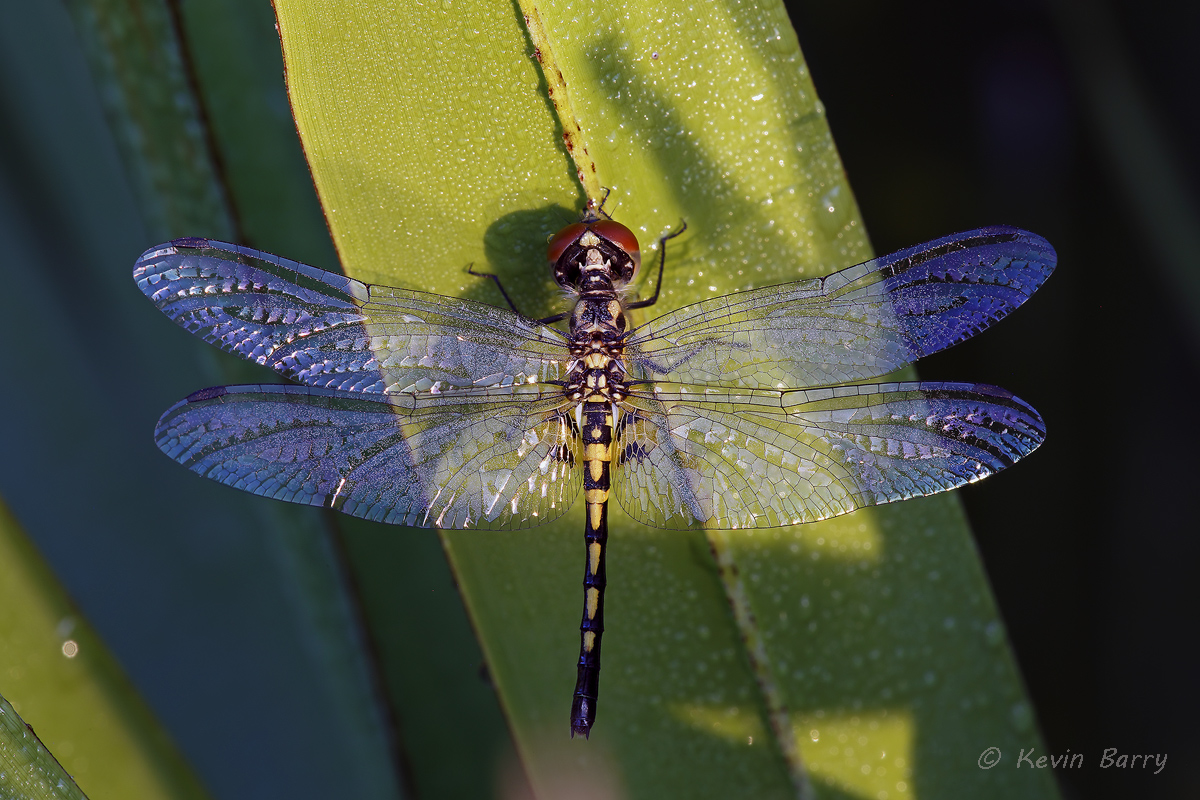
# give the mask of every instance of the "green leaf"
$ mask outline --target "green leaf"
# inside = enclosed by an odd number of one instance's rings
[[[60,585],[6,508],[0,503],[0,653],[5,699],[0,696],[0,798],[83,798],[76,781],[99,797],[146,798],[203,798],[208,796],[86,620],[72,607]],[[50,754],[50,749],[70,766],[70,775]],[[38,727],[36,736],[17,715]]]
[[[216,238],[230,238],[234,229],[222,188],[217,180],[204,125],[189,86],[184,57],[176,39],[171,10],[160,0],[136,0],[130,4],[108,0],[68,0],[67,6],[91,66],[106,113],[149,230],[159,237],[171,236],[181,229],[206,229]]]
[[[612,190],[604,209],[642,235],[644,247],[685,219],[689,231],[670,243],[659,313],[709,296],[830,271],[870,257],[865,233],[789,22],[778,3],[695,8],[687,3],[521,3],[529,28],[508,2],[445,2],[393,9],[351,3],[335,10],[315,0],[276,1],[293,110],[338,251],[349,274],[367,280],[503,303],[491,284],[466,272],[468,262],[499,275],[524,313],[535,317],[559,310],[540,245],[604,188]],[[540,793],[577,780],[609,781],[636,797],[824,796],[829,797],[1053,797],[1053,781],[1041,772],[981,771],[976,759],[990,745],[1011,753],[1038,742],[1033,720],[958,502],[944,495],[798,528],[704,535],[644,529],[612,510],[605,662],[598,719],[591,741],[566,741],[581,596],[580,508],[558,523],[518,533],[443,532],[444,540],[527,773]]]
[[[0,696],[0,768],[0,791],[3,797],[24,800],[65,800],[85,797],[72,778],[53,757],[7,701]]]

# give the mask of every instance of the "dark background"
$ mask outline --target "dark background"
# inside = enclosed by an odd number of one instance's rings
[[[877,254],[960,230],[996,223],[1016,224],[1046,236],[1057,248],[1060,267],[1028,305],[993,331],[919,363],[922,378],[989,381],[1006,387],[1039,408],[1048,426],[1047,444],[1016,469],[960,491],[1051,753],[1084,753],[1086,766],[1057,774],[1067,798],[1180,798],[1200,796],[1196,647],[1198,611],[1195,571],[1200,561],[1197,445],[1200,240],[1197,208],[1200,131],[1200,7],[1159,1],[1110,3],[898,4],[878,2],[787,4]],[[1103,750],[1114,747],[1121,753],[1167,753],[1169,765],[1161,772],[1098,768]]]

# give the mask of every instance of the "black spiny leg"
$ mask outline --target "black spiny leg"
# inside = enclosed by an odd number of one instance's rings
[[[605,194],[597,206],[593,200],[589,198],[587,210],[585,214],[585,218],[589,215],[598,219],[600,214],[607,219],[612,220],[612,216],[604,210],[604,206],[607,202],[612,190],[607,187],[602,187]],[[595,211],[592,210],[595,205]]]
[[[636,309],[651,306],[655,304],[659,298],[663,273],[665,262],[665,246],[667,241],[681,235],[687,228],[686,222],[681,222],[680,228],[661,237],[659,241],[660,245],[660,262],[655,291],[652,297],[646,300],[637,301],[629,304],[626,309]]]
[[[474,276],[488,278],[492,280],[510,307],[512,311],[520,316],[524,316],[517,307],[501,283],[499,276],[491,273],[487,273],[477,272],[473,269],[473,265],[468,265],[468,273]],[[536,321],[542,324],[550,324],[566,318],[567,314],[566,312]]]

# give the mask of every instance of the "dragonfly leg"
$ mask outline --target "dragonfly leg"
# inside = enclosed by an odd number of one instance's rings
[[[488,278],[492,280],[513,312],[520,316],[524,316],[517,307],[503,286],[498,275],[491,273],[476,272],[473,268],[473,264],[468,266],[467,272],[473,276]],[[543,319],[537,321],[543,324],[548,324],[562,320],[568,315],[565,312]]]
[[[661,289],[662,278],[665,262],[665,250],[666,242],[682,234],[687,228],[686,222],[682,222],[679,228],[664,235],[659,239],[660,249],[660,261],[655,291],[652,297],[646,300],[638,301],[631,303],[626,307],[629,309],[634,309],[646,307],[654,305],[658,300]]]
[[[599,215],[603,215],[606,219],[612,219],[611,215],[604,210],[604,206],[607,202],[612,190],[608,187],[600,187],[604,189],[604,196],[597,205],[594,200],[589,199],[587,211],[584,216],[585,220],[590,216],[594,217],[598,219]],[[595,206],[595,210],[593,212],[593,206]]]

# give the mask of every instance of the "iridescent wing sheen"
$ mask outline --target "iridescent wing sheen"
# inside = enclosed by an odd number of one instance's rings
[[[1035,449],[1044,438],[1044,424],[1035,410],[1003,389],[980,384],[912,382],[785,391],[751,390],[704,390],[663,384],[629,399],[618,424],[613,473],[613,495],[633,518],[655,527],[684,528],[706,525],[721,529],[768,527],[816,521],[869,506],[940,492],[982,478],[1008,466]]]
[[[953,235],[851,267],[826,277],[743,292],[683,307],[634,330],[627,340],[626,355],[635,376],[649,380],[716,386],[770,389],[805,388],[876,378],[967,338],[1008,314],[1026,300],[1051,273],[1057,260],[1053,248],[1040,236],[1014,228],[997,226]]]
[[[577,428],[558,387],[546,392],[527,386],[453,391],[442,394],[404,394],[386,397],[303,386],[258,385],[223,387],[197,392],[165,412],[156,429],[156,442],[166,454],[200,475],[255,494],[302,504],[330,507],[365,519],[422,527],[510,529],[537,525],[562,515],[581,490]]]
[[[299,383],[333,389],[374,394],[510,385],[562,379],[567,345],[563,333],[493,306],[461,299],[368,284],[251,249],[203,239],[180,239],[148,250],[137,261],[133,275],[140,289],[170,318],[208,342],[269,367]]]

